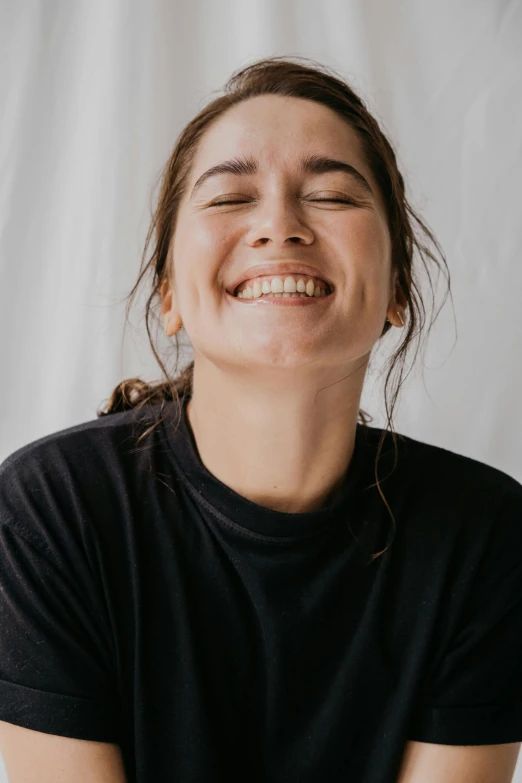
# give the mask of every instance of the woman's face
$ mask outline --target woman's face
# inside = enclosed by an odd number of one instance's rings
[[[163,311],[180,317],[193,346],[195,363],[200,355],[224,370],[286,369],[311,371],[346,367],[369,353],[381,334],[392,295],[391,246],[382,199],[362,152],[358,136],[335,112],[313,101],[265,94],[245,101],[228,110],[208,129],[199,146],[185,192],[180,204],[171,251],[173,292],[165,298]],[[279,306],[266,299],[247,302],[226,292],[252,267],[263,263],[304,263],[334,286],[334,293],[306,306]],[[366,180],[342,170],[313,171],[302,168],[303,161],[312,156],[325,157],[350,165]],[[244,173],[227,172],[208,177],[194,189],[195,182],[209,169],[232,159],[246,161]],[[239,203],[216,204],[225,200]]]

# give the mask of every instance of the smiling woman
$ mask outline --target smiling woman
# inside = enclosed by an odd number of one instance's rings
[[[348,295],[353,299],[377,288],[381,299],[388,290],[388,298],[371,311],[377,327],[364,355],[367,359],[375,338],[385,335],[392,324],[403,328],[407,311],[410,317],[405,336],[391,359],[385,387],[386,399],[394,370],[396,383],[391,407],[385,406],[395,447],[393,413],[404,370],[405,357],[414,337],[422,333],[425,311],[418,289],[413,282],[413,254],[416,249],[420,259],[440,266],[434,253],[414,234],[412,219],[445,260],[433,235],[409,205],[393,149],[358,96],[325,68],[313,68],[276,56],[259,62],[233,75],[226,87],[226,95],[210,103],[181,133],[166,167],[162,188],[147,244],[155,237],[155,248],[129,296],[129,307],[145,274],[153,272],[153,288],[145,309],[148,323],[153,301],[169,287],[175,272],[172,260],[183,251],[184,230],[199,238],[206,278],[213,271],[219,283],[236,268],[240,275],[233,287],[256,274],[301,272],[298,262],[308,262],[308,276],[333,270],[335,255],[324,234],[335,232],[340,257],[351,251],[361,268],[368,260],[356,241],[370,241],[378,232],[388,248],[373,247],[380,264],[379,274],[394,277],[374,289],[362,280],[358,290],[349,277],[355,271],[345,258],[336,271],[352,288]],[[194,361],[180,374],[170,375],[152,346],[167,380],[155,385],[132,379],[120,383],[100,415],[163,400],[193,396]],[[309,212],[321,233],[307,229],[314,238],[286,237],[281,241],[264,237],[250,245],[244,231],[245,223],[273,208],[287,210],[293,206],[295,216]],[[209,261],[213,249],[240,224],[243,228],[241,244],[223,255],[214,271]],[[182,324],[180,307],[174,307],[167,321],[167,333],[175,334]],[[264,127],[266,140],[257,139],[254,149],[265,149],[264,161],[254,154],[248,140]],[[364,359],[354,380],[356,396],[366,370]],[[268,255],[280,264],[261,270],[259,262],[268,260],[265,243],[269,243]],[[347,296],[343,303],[355,322],[358,315]],[[295,131],[301,135],[302,156],[296,155]],[[203,279],[192,261],[191,268],[200,288]],[[361,409],[358,419],[365,424],[372,419]],[[179,269],[175,292],[180,292],[183,269]],[[171,296],[162,298],[164,314],[172,301]],[[291,404],[297,418],[300,414],[293,399]],[[241,181],[244,193],[233,192]],[[346,159],[341,160],[338,151],[345,148]],[[233,153],[227,159],[221,159],[228,148]],[[282,165],[292,154],[292,166]],[[183,312],[185,330],[190,316]],[[193,260],[196,247],[188,248]],[[192,339],[197,365],[198,350]],[[254,266],[245,273],[249,260]],[[270,351],[276,350],[270,337]],[[324,321],[325,331],[332,322]],[[377,272],[375,261],[370,272]]]
[[[147,241],[147,249],[154,237],[154,248],[129,296],[128,309],[145,275],[152,273],[152,290],[145,309],[149,335],[153,304],[160,298],[166,334],[174,336],[183,325],[194,351],[194,359],[183,372],[178,372],[178,351],[174,352],[175,370],[170,373],[151,344],[166,379],[154,385],[132,378],[119,384],[99,416],[153,403],[187,400],[193,427],[208,403],[200,395],[222,382],[233,387],[213,396],[214,413],[217,399],[223,400],[218,419],[235,424],[237,432],[248,427],[258,447],[249,466],[242,454],[240,464],[228,464],[198,437],[198,444],[218,477],[244,495],[276,509],[294,511],[319,508],[345,474],[354,440],[356,420],[367,425],[373,418],[357,408],[372,349],[393,325],[405,331],[389,362],[385,385],[385,405],[388,428],[382,430],[375,461],[375,482],[382,499],[378,466],[386,436],[391,436],[397,459],[398,451],[392,418],[405,371],[406,357],[415,339],[420,340],[425,327],[425,311],[414,267],[415,252],[431,279],[429,264],[443,268],[429,245],[440,255],[449,280],[446,262],[435,237],[409,204],[393,148],[355,92],[328,69],[273,56],[245,68],[230,78],[223,96],[210,103],[180,134],[165,170],[160,196]],[[223,375],[220,368],[231,360],[234,351],[242,373],[247,359],[276,381],[271,393],[261,400],[247,392],[248,406],[243,410],[233,401],[239,387],[234,372]],[[333,394],[338,415],[328,426],[316,408],[313,419],[330,460],[311,463],[300,441],[298,422],[308,418],[310,397],[323,388],[321,411],[330,411]],[[337,294],[320,308],[304,308],[306,298],[283,289],[286,276],[302,274],[303,294],[311,278],[327,278]],[[311,378],[302,399],[298,400],[292,383],[284,394],[276,378],[267,368],[284,367],[283,386],[291,368],[295,384],[298,372]],[[276,462],[260,453],[270,420],[276,423],[277,440],[289,444]],[[224,294],[251,280],[247,309],[231,309]],[[271,296],[261,280],[254,296],[254,278],[271,275]],[[323,367],[316,364],[308,341],[313,337]],[[201,377],[199,396],[194,390],[195,373]],[[199,345],[194,318],[197,314],[198,334],[208,330]],[[317,438],[309,429],[308,442],[317,446]],[[276,315],[285,317],[284,325],[273,322]],[[336,455],[331,448],[332,436],[337,439]],[[267,443],[266,452],[272,456],[273,444]],[[314,283],[313,295],[321,295]]]
[[[244,780],[271,783],[334,781],[425,783],[509,783],[522,739],[522,485],[493,467],[393,431],[393,414],[409,347],[424,333],[425,313],[418,280],[418,266],[448,268],[435,237],[409,204],[393,148],[362,101],[340,77],[318,64],[276,57],[261,60],[233,75],[223,94],[203,109],[182,131],[167,162],[138,280],[129,296],[129,306],[147,273],[153,277],[145,314],[149,338],[165,378],[154,384],[133,378],[120,383],[96,419],[38,441],[11,455],[0,470],[0,617],[0,721],[71,739],[118,745],[129,783]],[[371,426],[359,403],[371,356],[393,327],[399,344],[391,354],[385,387],[386,429]],[[187,368],[168,372],[151,338],[150,320],[160,315],[169,338],[185,328],[195,356]],[[16,751],[7,755],[20,772],[33,740],[17,733]],[[391,434],[394,450],[382,448]]]

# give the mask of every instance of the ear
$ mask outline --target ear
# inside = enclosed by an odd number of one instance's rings
[[[407,309],[408,305],[408,301],[405,295],[400,287],[397,286],[395,299],[397,303],[403,310],[403,311]]]
[[[394,297],[393,301],[397,304],[397,306],[403,309],[403,310],[407,309],[408,302],[406,297],[403,292],[402,288],[399,284],[397,278],[398,276],[396,270],[395,270],[392,276],[393,283],[392,284],[392,289],[394,292]]]
[[[165,280],[162,284],[160,288],[160,295],[162,300],[161,313],[163,315],[170,311],[172,306],[172,291],[169,287],[169,281]]]

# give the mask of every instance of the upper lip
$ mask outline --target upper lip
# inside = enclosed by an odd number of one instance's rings
[[[325,277],[322,271],[308,264],[298,261],[286,261],[284,262],[267,262],[253,266],[245,270],[226,290],[228,293],[233,295],[236,288],[246,280],[261,276],[280,276],[285,275],[300,274],[321,279],[327,283],[332,292],[333,286],[329,279]]]

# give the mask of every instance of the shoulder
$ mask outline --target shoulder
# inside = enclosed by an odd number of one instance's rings
[[[78,514],[96,498],[106,500],[110,490],[133,482],[135,473],[146,460],[147,448],[138,439],[158,418],[158,406],[146,406],[141,409],[133,409],[83,422],[46,435],[15,450],[0,463],[0,522],[16,528],[27,537],[39,538],[37,529],[43,520],[64,519],[70,517],[72,508]]]
[[[44,461],[50,457],[66,454],[70,457],[87,453],[92,449],[98,450],[108,443],[112,443],[116,446],[122,444],[122,438],[129,437],[134,431],[138,431],[140,423],[153,418],[157,411],[157,406],[147,406],[142,409],[132,409],[90,420],[56,431],[25,444],[9,454],[0,464],[0,476],[7,471],[18,470],[23,470],[24,466]]]
[[[159,405],[136,408],[90,420],[56,431],[27,443],[9,454],[0,464],[0,481],[8,474],[23,473],[37,467],[43,468],[58,464],[67,459],[68,464],[86,459],[110,457],[116,452],[124,454],[135,448],[139,437],[150,425],[156,423],[159,417]]]
[[[456,496],[464,495],[471,491],[480,495],[492,493],[498,495],[509,494],[522,503],[522,484],[508,473],[486,462],[443,447],[421,441],[404,435],[408,447],[411,461],[417,465],[420,472],[427,476],[428,480],[441,488],[449,486]]]
[[[453,509],[461,519],[493,518],[497,516],[508,516],[515,519],[515,525],[522,529],[522,484],[510,474],[483,461],[439,445],[432,444],[402,433],[396,433],[397,455],[395,452],[392,437],[387,433],[382,450],[384,456],[383,467],[379,469],[379,476],[395,475],[395,485],[401,495],[405,494],[414,501],[429,504],[432,509],[449,511]],[[367,438],[372,447],[372,454],[375,454],[383,430],[375,427],[367,427]]]
[[[416,615],[420,607],[422,616],[429,606],[438,607],[446,602],[441,618],[440,634],[450,633],[457,618],[461,616],[464,603],[470,596],[471,606],[480,605],[489,590],[495,606],[503,601],[498,589],[500,585],[517,601],[522,594],[522,485],[511,475],[485,462],[409,436],[401,435],[395,469],[393,459],[394,449],[389,436],[385,440],[386,464],[379,471],[380,485],[388,506],[384,504],[379,492],[373,488],[368,501],[368,515],[386,521],[386,537],[372,532],[372,526],[367,526],[369,546],[374,553],[382,542],[394,541],[385,554],[394,565],[387,573],[393,584],[393,589],[405,589],[397,601],[403,613],[408,605]],[[373,444],[378,444],[381,430],[367,434]],[[393,525],[389,524],[392,509]]]
[[[442,446],[426,442],[400,432],[396,432],[398,455],[398,464],[406,466],[415,473],[421,473],[429,477],[430,482],[438,482],[442,479],[447,481],[453,478],[453,482],[471,482],[484,481],[488,487],[499,486],[522,492],[522,484],[509,474],[488,463]],[[376,427],[366,427],[369,441],[376,448],[383,430]],[[393,445],[391,433],[386,433],[384,450],[393,455]]]

